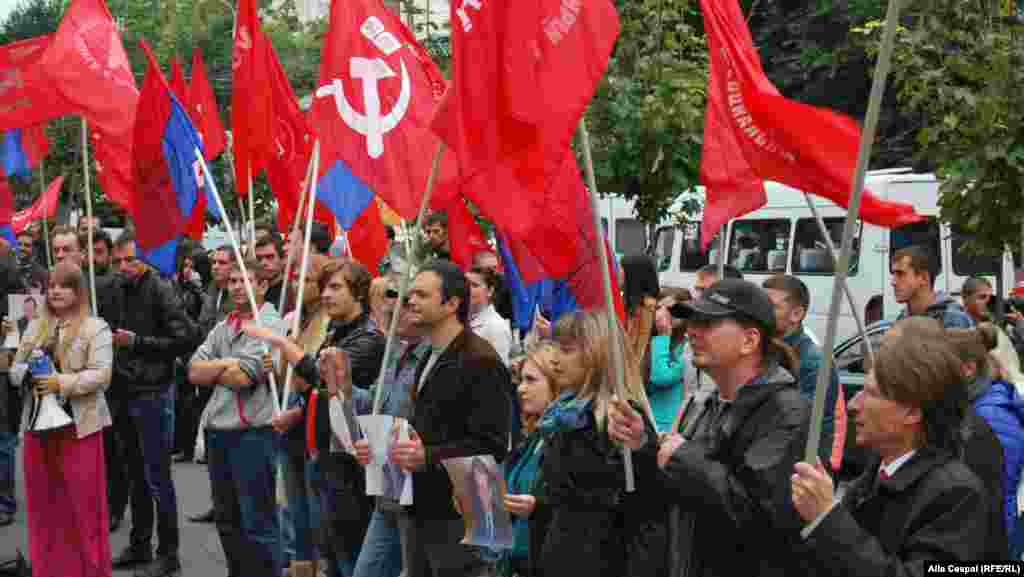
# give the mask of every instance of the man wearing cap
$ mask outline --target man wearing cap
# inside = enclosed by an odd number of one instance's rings
[[[680,507],[679,531],[673,536],[677,550],[675,571],[697,576],[757,574],[764,577],[803,573],[794,563],[794,549],[800,547],[801,521],[792,508],[789,475],[801,457],[807,438],[810,406],[801,396],[792,373],[786,368],[796,365],[792,350],[775,337],[776,323],[773,304],[763,289],[747,281],[726,278],[707,289],[700,300],[676,304],[671,314],[687,320],[694,365],[707,372],[718,386],[714,391],[701,390],[686,400],[677,430],[659,440],[644,438],[641,417],[626,404],[615,402],[609,410],[609,432],[612,438],[637,451],[647,442],[660,442],[658,460],[670,498]],[[721,551],[737,551],[725,556]]]

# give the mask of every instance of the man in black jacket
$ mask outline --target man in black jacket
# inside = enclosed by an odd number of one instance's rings
[[[20,421],[21,398],[18,389],[9,385],[8,372],[12,351],[5,350],[0,352],[3,357],[0,361],[0,528],[12,524],[16,513],[15,482],[16,469],[15,461]],[[7,294],[20,292],[22,288],[15,252],[6,240],[0,239],[0,293],[3,297],[0,303],[0,313],[5,318],[9,316]],[[0,333],[0,338],[7,336]]]
[[[793,505],[807,524],[803,531],[814,567],[802,574],[867,575],[926,575],[935,565],[1006,560],[1004,544],[1002,559],[993,559],[989,517],[992,505],[982,481],[956,457],[962,439],[961,425],[967,401],[960,358],[949,343],[939,334],[886,340],[877,352],[873,371],[867,376],[863,390],[851,400],[850,410],[858,424],[856,442],[875,451],[879,457],[847,490],[840,500],[835,497],[831,480],[820,467],[799,463],[791,480]]]
[[[177,498],[171,474],[171,450],[174,426],[174,385],[173,366],[175,358],[190,353],[196,347],[197,335],[196,326],[188,318],[172,287],[138,259],[134,235],[127,231],[115,243],[113,263],[119,274],[105,291],[100,307],[102,316],[114,330],[115,360],[113,376],[108,395],[120,405],[113,419],[126,449],[124,456],[132,485],[131,504],[132,529],[129,547],[114,559],[114,567],[121,568],[149,564],[136,575],[162,577],[180,572]],[[157,558],[153,559],[151,546],[155,505],[159,542]]]
[[[671,315],[687,319],[694,365],[708,373],[718,387],[710,393],[700,391],[685,401],[679,429],[661,441],[658,460],[665,476],[666,495],[682,507],[674,541],[673,575],[704,576],[743,575],[778,576],[801,574],[792,559],[802,525],[790,502],[790,476],[806,444],[810,407],[800,394],[794,377],[779,362],[796,371],[793,360],[773,337],[776,332],[774,308],[766,292],[751,282],[726,278],[707,288],[701,300],[675,304]],[[643,423],[629,405],[617,403],[609,409],[609,435],[636,450],[657,439],[643,438]]]
[[[431,353],[418,367],[413,392],[412,440],[394,443],[391,460],[413,474],[413,499],[412,514],[415,521],[415,535],[412,545],[413,566],[408,568],[409,577],[443,577],[488,575],[494,572],[493,564],[476,548],[460,544],[464,531],[463,523],[453,506],[451,483],[442,462],[447,459],[491,454],[498,462],[504,460],[509,444],[511,400],[510,375],[492,346],[466,328],[469,302],[468,285],[464,274],[450,261],[435,261],[419,271],[409,293],[408,306],[412,321],[422,327],[432,347]]]

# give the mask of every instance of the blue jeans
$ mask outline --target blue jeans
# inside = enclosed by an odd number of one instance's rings
[[[132,546],[142,549],[151,547],[154,519],[154,504],[159,542],[157,555],[177,555],[179,546],[178,511],[175,488],[171,472],[171,449],[173,445],[174,415],[174,389],[173,385],[158,393],[145,393],[124,401],[116,422],[124,447],[124,456],[128,477],[132,485],[131,505],[132,527],[130,541]]]
[[[275,434],[270,428],[242,430],[207,430],[207,452],[216,524],[231,577],[279,577],[281,564],[281,537],[278,512],[276,504],[276,445]]]
[[[360,551],[353,577],[398,577],[402,569],[402,544],[399,525],[399,516],[403,513],[377,510],[373,512],[364,542]]]
[[[279,491],[275,488],[275,503],[277,507],[281,532],[281,560],[283,567],[287,567],[291,560],[295,560],[296,534],[296,527],[294,521],[294,514],[290,501],[287,497],[287,457],[286,450],[279,436],[275,436],[275,440],[278,444],[276,452],[277,473],[275,477],[275,487],[280,483],[284,483],[285,493],[285,501],[281,504]]]
[[[313,487],[319,483],[319,468],[317,463],[306,460],[304,455],[285,455],[285,482],[288,499],[288,509],[294,529],[294,560],[305,561],[319,559],[319,549],[316,538],[319,534],[321,509],[319,496]]]
[[[16,448],[18,444],[18,436],[14,433],[0,429],[0,513],[7,513],[12,514],[16,512],[15,487]],[[0,422],[0,427],[4,426]]]

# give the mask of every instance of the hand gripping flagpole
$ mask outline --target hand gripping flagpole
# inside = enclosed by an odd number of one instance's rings
[[[628,400],[625,387],[625,373],[621,335],[613,296],[608,249],[605,242],[597,198],[597,190],[588,132],[583,117],[577,126],[584,158],[584,166],[592,212],[593,222],[601,263],[602,281],[608,318],[612,369],[615,380],[616,393],[622,401]],[[636,491],[631,449],[623,446],[623,461],[625,472],[626,492]]]
[[[200,149],[195,147],[195,155],[202,169],[206,185],[212,193],[225,225],[228,236],[241,271],[250,306],[253,312],[253,319],[256,324],[260,325],[259,309],[256,302],[255,295],[245,263],[245,259],[241,252],[239,243],[229,219],[221,197],[213,181],[204,157]],[[274,374],[270,372],[269,377],[274,403],[274,416],[281,412],[281,403],[278,394],[278,388]]]
[[[316,195],[317,175],[319,170],[320,148],[320,142],[318,138],[314,144],[312,155],[307,170],[307,187],[304,187],[304,192],[308,188],[309,194],[307,199],[308,203],[305,225],[303,249],[300,268],[300,272],[295,311],[292,321],[291,333],[295,338],[299,333],[307,272],[310,253],[311,235]],[[290,385],[293,373],[293,365],[288,362],[285,376],[283,404],[287,402],[287,396],[290,391]],[[299,213],[295,214],[295,221],[299,223]],[[286,293],[287,289],[281,292]]]
[[[860,312],[860,308],[849,286],[848,280],[844,279],[842,287],[858,328],[858,332],[864,342],[865,352],[870,367],[874,367],[874,351],[867,335],[864,321]],[[823,237],[835,271],[837,260],[837,251],[825,223],[813,201],[808,193],[803,194],[810,210],[818,225],[820,233]]]
[[[377,379],[373,407],[373,414],[379,414],[383,400],[384,377],[395,343],[399,317],[408,288],[411,283],[413,272],[413,253],[408,251],[405,270],[402,272],[396,304],[392,312],[388,330],[385,348],[384,361]],[[415,228],[417,232],[421,230],[426,211],[429,204],[444,149],[444,143],[439,143],[435,151],[431,168],[418,212]]]
[[[84,188],[84,193],[86,205],[86,218],[88,223],[87,232],[87,244],[88,266],[91,306],[94,315],[99,315],[96,293],[95,280],[94,249],[94,233],[92,224],[93,220],[92,199],[90,184],[88,144],[88,126],[86,118],[82,116],[81,131],[81,138],[83,162]]]
[[[830,376],[834,360],[834,351],[841,301],[841,289],[847,279],[854,231],[859,212],[864,185],[886,81],[889,70],[901,4],[901,0],[889,0],[887,10],[885,29],[877,61],[859,148],[855,176],[852,187],[839,257],[836,266],[832,296],[825,340],[823,344],[824,360],[818,373],[809,433],[805,453],[805,462],[812,464],[817,462],[827,388],[830,384]]]

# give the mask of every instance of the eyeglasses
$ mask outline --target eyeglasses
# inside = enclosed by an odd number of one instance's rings
[[[391,288],[387,288],[389,289],[386,289],[384,294],[386,298],[391,299],[397,299],[400,293],[396,290]]]

